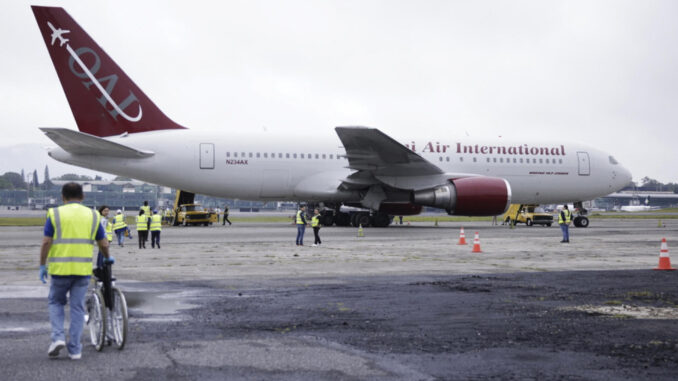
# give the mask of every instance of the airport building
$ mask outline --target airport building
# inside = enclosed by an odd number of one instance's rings
[[[85,196],[84,204],[90,207],[96,207],[100,205],[106,205],[113,209],[136,210],[146,201],[154,208],[163,208],[173,205],[175,197],[175,189],[142,182],[134,180],[86,180],[76,182],[82,185]],[[50,185],[43,189],[31,187],[27,190],[0,190],[0,206],[7,208],[44,209],[61,204],[61,187],[71,180],[52,180]],[[232,211],[255,212],[261,210],[278,210],[287,204],[272,202],[267,203],[243,200],[233,200],[200,195],[196,195],[196,201],[207,208],[222,208],[227,204]]]

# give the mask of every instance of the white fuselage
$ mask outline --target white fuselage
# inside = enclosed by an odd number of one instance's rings
[[[105,139],[141,150],[155,152],[148,158],[111,158],[92,156],[73,155],[59,148],[50,151],[50,156],[62,162],[202,194],[228,198],[262,200],[349,201],[336,194],[336,189],[353,171],[347,168],[348,162],[338,136],[329,134],[324,139],[308,138],[302,139],[288,135],[276,136],[266,132],[243,135],[230,134],[219,136],[199,133],[191,130],[162,130]],[[619,190],[631,181],[631,174],[608,154],[592,148],[572,143],[515,143],[501,139],[494,141],[472,141],[469,137],[441,141],[403,142],[408,147],[447,173],[497,177],[506,179],[511,187],[513,203],[558,203],[590,200]]]

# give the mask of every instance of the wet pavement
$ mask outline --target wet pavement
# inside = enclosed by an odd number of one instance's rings
[[[287,243],[292,227],[263,224],[228,228],[165,229],[163,250],[114,248],[118,286],[125,291],[130,309],[130,340],[122,352],[107,346],[100,354],[86,344],[81,361],[71,361],[65,356],[51,361],[46,355],[49,338],[45,296],[48,288],[38,283],[36,267],[39,232],[0,227],[0,367],[6,380],[66,377],[72,379],[201,380],[205,379],[376,380],[559,379],[590,380],[648,379],[673,380],[678,372],[678,273],[651,271],[657,265],[660,236],[675,237],[676,226],[657,227],[657,222],[600,221],[596,227],[573,231],[573,245],[555,244],[559,231],[553,228],[520,228],[512,230],[480,225],[467,227],[483,236],[483,254],[470,254],[470,246],[457,246],[459,225],[433,227],[425,225],[366,230],[366,239],[356,238],[352,229],[324,229],[327,248],[295,247]]]

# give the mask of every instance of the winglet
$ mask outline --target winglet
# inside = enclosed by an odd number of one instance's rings
[[[72,18],[63,8],[53,7],[32,6],[33,12],[77,124],[80,131],[97,136],[114,136],[126,132],[133,133],[157,130],[184,128],[171,120],[153,103],[104,51]]]

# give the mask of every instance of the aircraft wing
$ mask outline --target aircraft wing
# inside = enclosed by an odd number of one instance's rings
[[[358,171],[368,171],[374,176],[417,176],[440,175],[445,173],[439,168],[377,129],[364,127],[336,127],[335,129],[346,151],[346,156],[349,162],[349,168]]]
[[[144,151],[133,148],[98,137],[93,135],[64,128],[40,128],[45,134],[49,138],[66,151],[75,155],[92,155],[125,158],[143,158],[155,155],[150,151]]]

